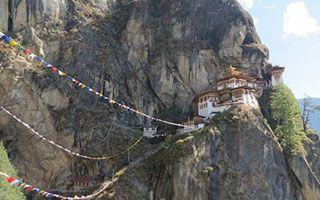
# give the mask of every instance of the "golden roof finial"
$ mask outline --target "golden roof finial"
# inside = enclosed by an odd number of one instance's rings
[[[231,75],[237,75],[241,73],[242,72],[237,71],[237,69],[230,64],[228,69],[226,75],[230,76]]]

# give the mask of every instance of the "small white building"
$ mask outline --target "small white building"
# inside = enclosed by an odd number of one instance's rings
[[[189,119],[182,122],[183,126],[184,125],[186,126],[182,128],[180,128],[177,130],[177,134],[183,134],[191,132],[197,130],[201,129],[205,126],[206,120],[205,122],[205,117],[200,116],[196,116],[191,120],[189,120]]]
[[[148,138],[152,138],[156,136],[157,132],[157,129],[158,127],[154,125],[147,125],[143,127],[143,136]]]
[[[285,68],[283,67],[276,66],[276,67],[271,68],[269,74],[270,72],[271,80],[271,86],[273,86],[273,87],[281,83],[283,83],[283,76],[282,76],[284,72]]]

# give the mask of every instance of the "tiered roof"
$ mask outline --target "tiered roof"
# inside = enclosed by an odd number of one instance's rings
[[[249,81],[252,80],[252,77],[248,76],[248,75],[243,73],[239,71],[234,67],[230,65],[229,69],[228,69],[223,78],[219,79],[218,79],[217,83],[226,81],[227,80],[234,78],[241,79]]]
[[[206,96],[206,95],[210,97],[217,97],[222,94],[230,92],[235,90],[242,89],[248,89],[253,90],[254,88],[247,85],[243,85],[245,86],[241,86],[234,88],[225,88],[221,90],[217,90],[217,88],[206,90],[196,96],[194,99],[195,100],[199,101],[202,97]],[[251,77],[248,75],[239,71],[234,67],[233,67],[230,65],[229,69],[228,69],[223,78],[217,80],[217,83],[225,82],[226,81],[234,78],[239,79],[241,79],[247,81],[251,81],[255,79],[257,80],[260,77]]]

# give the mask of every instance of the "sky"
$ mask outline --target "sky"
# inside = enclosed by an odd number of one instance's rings
[[[238,0],[254,19],[257,31],[263,44],[267,45],[270,51],[270,63],[286,67],[284,78],[285,83],[291,88],[297,98],[301,98],[307,95],[313,97],[320,98],[320,11],[320,0]]]

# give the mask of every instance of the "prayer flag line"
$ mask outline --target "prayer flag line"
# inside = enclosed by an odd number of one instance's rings
[[[105,160],[117,157],[119,155],[123,154],[127,152],[135,146],[142,140],[143,136],[142,136],[131,145],[125,150],[116,155],[99,157],[94,157],[82,155],[78,153],[72,151],[68,149],[61,146],[62,145],[57,144],[53,141],[48,139],[35,130],[28,124],[24,122],[16,116],[6,109],[4,107],[0,106],[1,109],[10,116],[28,129],[34,134],[46,142],[74,156],[90,160]]]
[[[66,200],[84,200],[91,199],[99,195],[103,192],[110,187],[111,184],[106,184],[98,191],[90,195],[78,197],[76,194],[74,197],[68,197],[52,193],[42,190],[31,185],[23,182],[22,180],[12,177],[5,173],[0,171],[0,177],[1,177],[8,183],[12,186],[14,187],[18,187],[22,188],[25,192],[33,192],[37,194],[38,195],[40,195],[50,199],[55,198]],[[111,181],[112,183],[113,179],[117,179],[119,175],[124,170],[122,169],[112,177]]]
[[[42,58],[32,53],[31,50],[26,48],[15,41],[10,37],[4,33],[0,32],[0,42],[2,39],[6,43],[20,51],[22,51],[26,57],[33,61],[35,61],[39,62],[47,69],[51,69],[51,73],[57,74],[61,77],[64,77],[71,81],[86,91],[94,94],[104,99],[110,103],[110,104],[114,104],[118,106],[121,109],[125,109],[137,114],[158,122],[164,123],[170,125],[180,127],[184,127],[188,128],[190,126],[188,126],[181,124],[171,122],[157,118],[151,116],[132,108],[124,104],[118,102],[111,98],[106,96],[92,88],[88,86],[76,79],[49,63]]]

